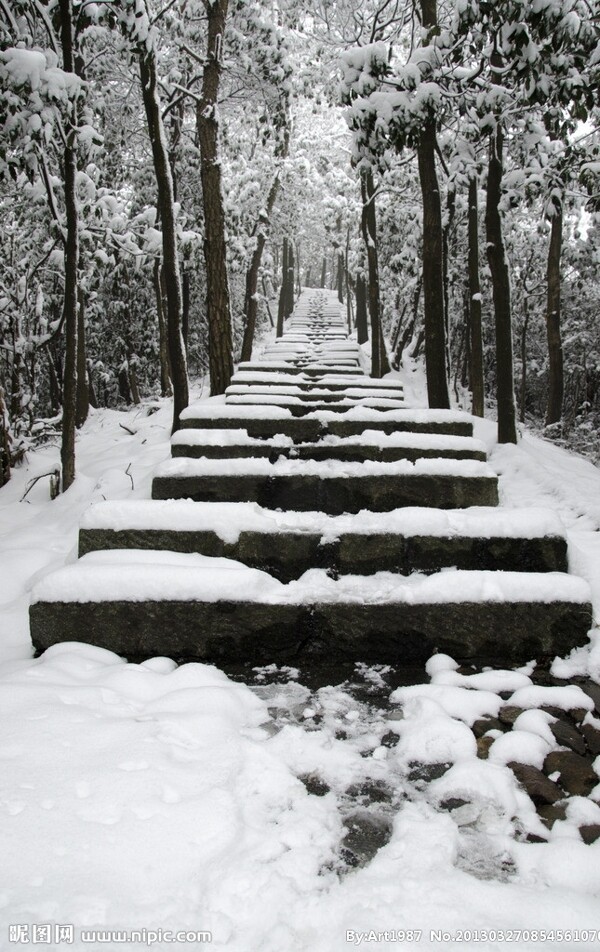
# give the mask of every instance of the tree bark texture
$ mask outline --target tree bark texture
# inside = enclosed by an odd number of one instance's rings
[[[168,345],[165,322],[163,294],[163,283],[161,275],[162,268],[159,260],[155,259],[153,271],[153,279],[156,302],[159,343],[160,381],[161,389],[161,397],[172,396],[171,379]]]
[[[367,290],[366,281],[364,275],[358,274],[356,280],[356,320],[357,340],[358,344],[363,344],[367,342],[368,338]]]
[[[362,213],[361,222],[363,238],[366,248],[368,272],[368,309],[371,327],[371,376],[379,378],[389,372],[389,366],[383,338],[381,323],[378,262],[375,196],[375,187],[371,170],[361,172]]]
[[[89,390],[88,369],[86,355],[85,312],[85,305],[84,296],[80,289],[78,296],[79,305],[78,312],[77,357],[77,388],[76,411],[76,427],[81,427],[85,422],[88,416],[90,403],[89,398]]]
[[[469,295],[470,353],[470,383],[472,394],[472,411],[475,416],[484,417],[484,383],[482,329],[482,308],[479,263],[478,187],[477,177],[473,176],[469,182],[468,209],[468,261]]]
[[[562,209],[556,210],[551,222],[551,233],[547,264],[547,300],[546,319],[548,350],[548,398],[545,422],[547,426],[561,421],[564,389],[563,354],[561,334],[561,275],[560,271],[562,244],[563,216]]]
[[[286,316],[287,285],[288,267],[288,239],[284,236],[282,250],[282,262],[281,283],[278,304],[278,312],[276,333],[276,337],[281,337],[283,334],[284,321]]]
[[[295,304],[295,255],[293,241],[289,239],[288,244],[288,252],[285,299],[285,317],[288,318],[293,312]]]
[[[164,283],[167,309],[167,338],[173,389],[173,431],[179,428],[179,416],[189,403],[189,391],[186,355],[182,332],[183,312],[176,229],[172,176],[157,87],[157,72],[154,54],[144,49],[139,56],[140,75],[143,98],[152,150],[157,188],[157,202],[161,222]]]
[[[76,104],[72,102],[70,120],[66,130],[66,144],[63,157],[64,196],[66,217],[66,236],[64,252],[65,277],[63,310],[65,341],[65,352],[63,374],[63,409],[61,451],[61,486],[63,493],[71,486],[75,478],[75,440],[77,397],[77,343],[78,321],[78,276],[79,254],[78,209],[76,190],[77,160],[75,136],[76,121]],[[63,57],[63,67],[66,73],[74,73],[73,24],[72,0],[59,0],[60,32]]]
[[[496,129],[490,137],[490,150],[486,202],[486,222],[487,256],[490,269],[495,317],[497,393],[498,439],[500,443],[517,443],[512,333],[511,293],[508,266],[503,239],[500,205],[503,170],[503,153],[504,137],[501,124],[499,120]],[[497,60],[492,65],[500,66]]]
[[[426,371],[429,406],[433,408],[450,408],[448,389],[444,295],[443,233],[440,192],[435,162],[437,139],[436,120],[434,116],[428,116],[424,121],[421,129],[417,151],[419,174],[423,207],[423,283]],[[436,0],[421,0],[422,26],[431,33],[437,29],[437,17]]]
[[[9,481],[11,474],[10,439],[8,420],[3,388],[0,385],[0,488]]]
[[[202,91],[196,115],[201,157],[201,173],[205,226],[204,251],[207,282],[207,314],[209,333],[209,364],[212,395],[222,394],[229,384],[233,373],[233,353],[230,302],[227,268],[226,235],[219,144],[218,94],[222,69],[222,49],[229,0],[215,0],[205,3],[208,25],[206,61],[204,68]]]

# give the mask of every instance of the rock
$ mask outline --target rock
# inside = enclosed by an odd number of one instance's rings
[[[396,732],[392,731],[388,731],[382,736],[381,741],[381,745],[389,748],[393,747],[397,745],[399,740],[399,736]]]
[[[565,715],[565,711],[561,708],[555,706],[549,705],[542,705],[540,708],[542,711],[558,719],[564,719]]]
[[[445,774],[452,764],[448,763],[435,763],[433,764],[410,764],[410,768],[408,778],[409,782],[421,781],[430,782],[439,778]]]
[[[564,793],[558,785],[552,781],[540,770],[532,765],[511,761],[508,765],[531,799],[536,804],[553,804],[559,801],[564,797]]]
[[[584,843],[590,845],[600,839],[600,824],[588,824],[579,827],[579,832]]]
[[[520,714],[523,713],[523,709],[515,706],[506,705],[499,709],[498,718],[503,724],[512,726]]]
[[[479,718],[474,722],[471,728],[476,738],[480,738],[481,737],[491,730],[499,730],[503,732],[507,730],[507,725],[498,718],[491,717]]]
[[[556,821],[562,821],[566,819],[566,815],[567,805],[565,801],[561,803],[549,804],[541,805],[537,807],[537,813],[548,828],[551,829]]]
[[[325,796],[330,791],[330,787],[317,775],[311,773],[310,775],[300,776],[299,778],[305,786],[308,793],[317,796]]]
[[[367,780],[359,784],[353,784],[346,789],[345,794],[347,797],[372,803],[391,802],[393,798],[393,792],[383,781],[373,781]]]
[[[479,759],[488,759],[489,751],[494,742],[495,738],[489,735],[477,738],[477,755]]]
[[[570,795],[587,796],[599,780],[587,759],[571,751],[553,751],[545,758],[543,771],[548,775],[559,772],[560,776],[559,784]]]
[[[469,804],[469,801],[456,797],[452,797],[442,800],[439,804],[440,809],[450,811],[456,810],[461,808]]]
[[[365,811],[361,811],[348,816],[345,821],[346,833],[343,839],[341,847],[342,855],[346,864],[355,867],[366,865],[375,855],[379,849],[386,845],[391,836],[392,826],[389,818]]]
[[[589,751],[594,757],[600,755],[600,730],[595,727],[591,724],[583,724],[580,729]]]
[[[588,680],[580,684],[581,689],[591,698],[594,703],[597,715],[600,716],[600,685],[591,680]]]
[[[579,755],[584,756],[586,752],[586,745],[583,737],[579,730],[578,730],[566,721],[558,718],[555,722],[550,724],[550,729],[558,743],[562,746],[566,746]]]

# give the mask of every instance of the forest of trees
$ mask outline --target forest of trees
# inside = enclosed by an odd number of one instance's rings
[[[158,394],[173,396],[173,427],[188,399],[188,375],[205,377],[211,395],[225,391],[237,360],[248,359],[263,328],[280,330],[300,285],[336,288],[361,343],[370,338],[374,376],[399,366],[403,356],[425,357],[430,406],[456,405],[497,419],[500,442],[515,442],[519,420],[597,459],[600,455],[600,5],[594,0],[278,0],[0,0],[0,486],[32,445],[47,439],[61,440],[62,490],[76,478],[76,429],[84,424],[91,406],[121,407]]]

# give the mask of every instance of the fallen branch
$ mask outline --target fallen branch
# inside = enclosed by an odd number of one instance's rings
[[[41,479],[47,477],[51,477],[50,492],[51,498],[54,499],[58,494],[58,488],[60,477],[60,471],[57,469],[53,470],[53,471],[38,475],[30,480],[27,488],[23,496],[21,497],[20,502],[24,501],[31,490],[37,483]]]

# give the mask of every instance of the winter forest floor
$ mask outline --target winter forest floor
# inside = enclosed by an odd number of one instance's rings
[[[45,477],[22,499],[31,479],[56,468],[59,449],[51,444],[31,454],[0,494],[0,846],[0,949],[18,948],[18,936],[45,942],[56,924],[73,925],[74,949],[145,947],[129,935],[97,942],[87,930],[210,931],[213,948],[241,952],[331,952],[373,942],[378,949],[599,949],[600,840],[586,846],[578,829],[600,824],[600,785],[589,796],[572,795],[565,815],[548,832],[507,766],[520,742],[533,765],[548,751],[548,718],[541,712],[533,665],[470,684],[440,655],[420,684],[394,690],[401,680],[392,670],[358,664],[345,682],[314,688],[301,670],[254,670],[250,687],[205,664],[176,665],[163,657],[135,666],[106,651],[75,643],[58,645],[34,661],[28,631],[28,590],[45,573],[76,557],[77,524],[90,501],[149,497],[153,469],[169,455],[170,404],[157,400],[127,411],[95,410],[77,439],[77,483],[51,503]],[[525,432],[518,446],[496,446],[494,423],[480,420],[474,434],[487,443],[491,465],[500,475],[501,503],[508,507],[546,507],[558,513],[568,531],[570,568],[591,583],[596,621],[600,616],[600,471],[591,463]],[[527,713],[488,760],[478,759],[470,723],[497,711],[517,690]],[[551,667],[556,678],[600,680],[600,634],[596,628],[590,646]],[[554,708],[576,708],[582,690],[573,684],[555,691],[549,702]],[[406,389],[418,401],[422,385],[418,369],[402,372]],[[162,938],[154,949],[190,949],[198,942]],[[454,764],[445,773],[426,768],[446,761]],[[411,766],[427,752],[424,770]]]

